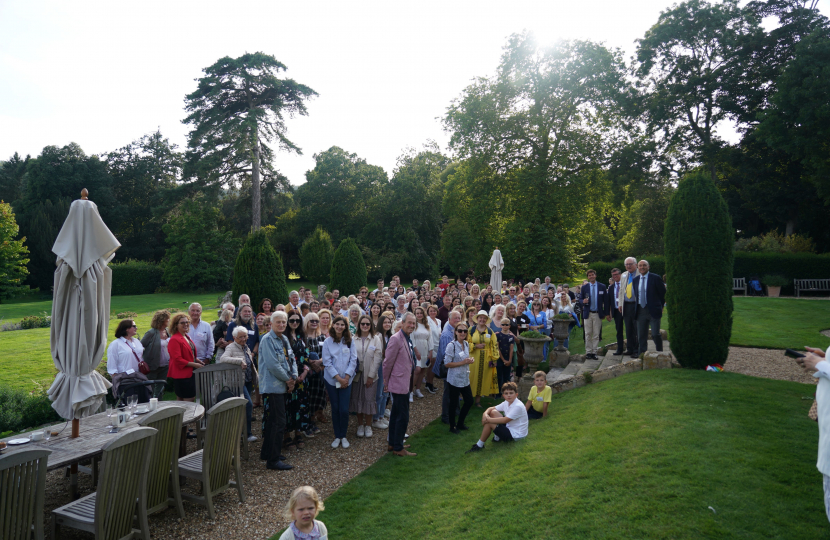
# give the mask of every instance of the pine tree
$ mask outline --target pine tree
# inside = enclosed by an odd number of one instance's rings
[[[236,260],[234,267],[233,284],[233,298],[237,298],[242,294],[249,295],[255,310],[263,298],[269,298],[275,305],[287,301],[286,279],[281,258],[271,245],[264,231],[260,230],[251,234],[246,241]]]
[[[323,283],[330,274],[334,251],[330,235],[322,227],[318,225],[312,234],[304,241],[300,250],[300,254],[302,274],[304,278],[316,283]]]
[[[28,257],[29,251],[24,244],[26,237],[16,240],[14,239],[18,236],[19,228],[10,204],[0,201],[0,300],[10,297],[28,287],[21,285],[28,272],[26,265],[29,261]]]
[[[706,365],[726,362],[732,327],[732,278],[734,234],[727,205],[709,176],[700,170],[682,179],[671,199],[664,234],[667,280],[667,308],[671,318],[671,350],[683,367],[704,369]]]
[[[330,290],[338,289],[343,294],[354,294],[359,292],[360,287],[366,285],[367,275],[367,269],[362,255],[357,245],[354,240],[350,238],[346,238],[340,244],[334,254],[331,266],[330,281]]]

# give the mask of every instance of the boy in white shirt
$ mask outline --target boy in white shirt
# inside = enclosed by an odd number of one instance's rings
[[[516,440],[526,437],[528,433],[528,418],[526,408],[518,399],[518,388],[515,382],[507,382],[502,387],[502,395],[505,401],[494,407],[490,407],[483,413],[482,420],[483,428],[481,438],[467,453],[481,451],[490,434],[494,435],[494,442],[503,441],[507,442]]]

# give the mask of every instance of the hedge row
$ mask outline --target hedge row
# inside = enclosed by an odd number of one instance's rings
[[[778,253],[764,253],[734,252],[733,276],[748,278],[755,276],[760,278],[765,275],[781,275],[789,280],[789,285],[782,288],[782,295],[794,295],[793,279],[830,279],[830,254],[820,255],[805,253],[782,254]],[[597,270],[597,279],[603,283],[607,283],[611,276],[611,269],[616,267],[625,272],[624,259],[613,262],[599,262],[589,263],[588,267]],[[647,257],[652,271],[662,276],[666,273],[665,257],[661,256]],[[705,268],[689,270],[706,272]]]
[[[51,401],[43,389],[31,393],[24,390],[10,387],[6,385],[0,385],[0,437],[12,432],[17,432],[36,427],[47,423],[60,421],[60,417],[51,406]]]
[[[112,271],[112,296],[129,295],[152,294],[162,285],[163,270],[154,262],[128,260],[122,263],[114,263],[109,265]]]

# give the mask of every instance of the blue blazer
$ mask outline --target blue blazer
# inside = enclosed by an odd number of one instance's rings
[[[597,313],[600,318],[604,318],[608,314],[607,309],[607,302],[606,298],[607,294],[607,288],[604,284],[597,282]],[[581,291],[581,299],[589,299],[589,304],[581,304],[583,321],[590,316],[590,283],[582,286]]]
[[[665,303],[666,288],[661,276],[651,272],[650,271],[647,275],[646,294],[647,308],[651,317],[656,318],[662,317],[663,307]],[[638,309],[641,309],[639,296],[640,290],[639,286],[641,277],[639,273],[633,278],[632,285],[634,294]]]

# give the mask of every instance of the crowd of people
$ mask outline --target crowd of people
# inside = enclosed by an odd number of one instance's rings
[[[554,317],[563,312],[572,316],[572,326],[583,326],[588,357],[595,355],[603,317],[617,321],[618,353],[623,354],[622,327],[627,328],[629,354],[638,354],[637,343],[645,343],[649,323],[658,343],[665,287],[661,278],[648,272],[648,262],[629,259],[624,273],[615,268],[609,286],[596,282],[596,272],[588,270],[587,279],[575,293],[568,284],[554,285],[548,277],[527,283],[504,283],[495,289],[489,284],[479,285],[475,279],[458,279],[452,284],[446,275],[435,288],[428,280],[405,288],[396,275],[388,286],[381,279],[374,290],[364,287],[349,296],[334,290],[317,299],[308,288],[290,292],[285,305],[264,297],[255,307],[247,294],[222,305],[213,324],[203,320],[202,306],[194,302],[185,313],[155,312],[149,329],[139,341],[134,320],[121,320],[109,348],[107,368],[113,379],[113,396],[118,396],[122,385],[149,380],[170,380],[177,399],[192,402],[196,396],[194,371],[210,363],[228,363],[244,371],[248,440],[257,440],[251,429],[254,408],[262,407],[262,457],[269,469],[291,469],[284,455],[288,449],[304,447],[306,439],[322,434],[321,424],[332,423],[332,448],[349,448],[347,433],[353,414],[357,422],[356,437],[372,438],[377,430],[388,430],[388,450],[402,456],[415,455],[405,443],[410,404],[437,390],[436,379],[443,379],[442,419],[455,435],[467,430],[466,419],[473,406],[481,407],[481,397],[504,397],[506,404],[482,412],[483,434],[475,448],[481,448],[492,432],[496,440],[525,437],[527,420],[513,417],[521,407],[515,382],[522,374],[524,363],[521,333],[529,330],[550,336]],[[532,417],[546,415],[550,396],[544,389],[544,372],[541,386],[532,392],[526,407]],[[142,401],[151,397],[141,386],[132,385]]]

